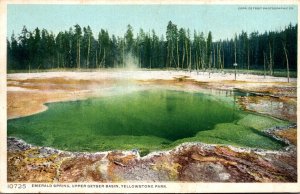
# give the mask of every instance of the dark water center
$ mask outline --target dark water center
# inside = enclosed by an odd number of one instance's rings
[[[194,138],[201,132],[215,130],[216,126],[220,124],[232,124],[236,123],[248,114],[238,110],[232,99],[222,100],[216,96],[200,93],[165,90],[147,90],[143,91],[133,92],[106,97],[89,99],[80,101],[76,101],[53,103],[47,104],[48,110],[38,114],[8,121],[8,132],[9,136],[16,136],[36,145],[53,147],[65,150],[75,150],[80,151],[84,150],[93,151],[117,149],[159,149],[178,142],[183,139]],[[244,133],[253,133],[261,138],[262,141],[270,141],[270,147],[275,146],[279,147],[279,143],[244,125],[241,125],[237,130],[243,130],[241,138],[248,138],[243,136]],[[222,138],[209,132],[206,136],[200,135],[198,140],[219,143]],[[231,135],[223,136],[225,142],[239,145],[239,141],[235,141],[236,137],[230,139]],[[227,125],[219,132],[224,133],[224,131]],[[227,133],[232,133],[229,128]],[[231,136],[236,136],[234,132]]]

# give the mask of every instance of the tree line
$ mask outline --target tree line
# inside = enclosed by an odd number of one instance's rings
[[[215,69],[222,70],[226,68],[233,68],[234,63],[238,63],[238,68],[247,70],[256,69],[265,70],[269,75],[273,75],[274,69],[297,69],[297,25],[288,25],[283,30],[266,32],[263,33],[253,32],[249,34],[243,31],[239,34],[235,34],[233,39],[213,41],[213,37],[211,31],[206,35],[203,33],[195,30],[192,32],[188,29],[180,28],[175,24],[169,21],[166,28],[166,34],[160,36],[153,30],[145,32],[142,28],[135,35],[132,26],[128,25],[126,33],[121,37],[109,34],[108,30],[102,29],[98,34],[94,34],[90,26],[82,27],[77,24],[69,28],[69,30],[59,32],[57,35],[44,29],[37,28],[30,32],[25,25],[20,33],[17,37],[14,33],[7,42],[7,68],[13,70],[63,68],[104,68],[125,67],[130,63],[134,63],[137,67],[144,68],[168,68],[190,70],[202,70]]]

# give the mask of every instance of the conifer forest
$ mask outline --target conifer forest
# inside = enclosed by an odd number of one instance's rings
[[[154,30],[150,31],[146,31],[142,29],[137,30],[128,25],[126,32],[122,37],[111,34],[106,29],[100,29],[100,31],[92,31],[91,26],[82,27],[77,24],[65,31],[61,31],[57,34],[47,30],[37,28],[30,32],[25,25],[19,34],[14,34],[7,40],[8,70],[15,70],[41,69],[63,68],[84,68],[88,69],[97,68],[120,68],[125,67],[128,61],[141,68],[168,68],[190,70],[199,70],[216,69],[220,70],[233,68],[233,64],[237,63],[239,69],[250,70],[256,69],[263,70],[272,76],[274,69],[285,70],[287,69],[292,70],[297,70],[297,25],[290,24],[283,29],[278,31],[267,31],[263,33],[255,32],[249,33],[242,31],[238,34],[232,34],[233,38],[222,40],[214,40],[211,32],[205,34],[199,29],[183,29],[170,21],[167,25],[165,34],[157,34]]]

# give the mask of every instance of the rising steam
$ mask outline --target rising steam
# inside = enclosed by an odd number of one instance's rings
[[[136,57],[131,53],[127,53],[124,57],[124,64],[126,69],[133,70],[137,70],[138,68],[138,58]]]

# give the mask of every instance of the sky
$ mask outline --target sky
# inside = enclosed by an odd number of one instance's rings
[[[123,36],[129,23],[133,27],[134,35],[138,33],[140,28],[147,32],[154,29],[157,35],[165,37],[166,27],[170,20],[179,27],[188,28],[193,32],[194,30],[202,32],[206,35],[211,31],[214,40],[224,39],[233,37],[235,33],[239,34],[242,30],[248,33],[255,31],[262,33],[267,31],[284,29],[289,23],[296,24],[298,16],[297,15],[298,9],[296,5],[200,5],[104,5],[49,5],[25,4],[21,5],[13,4],[8,5],[7,23],[8,37],[14,32],[17,36],[20,33],[24,25],[31,31],[38,27],[40,30],[44,28],[56,34],[60,31],[64,31],[78,23],[81,27],[90,25],[95,37],[96,37],[101,28],[108,30],[109,34],[113,34],[117,36]]]

